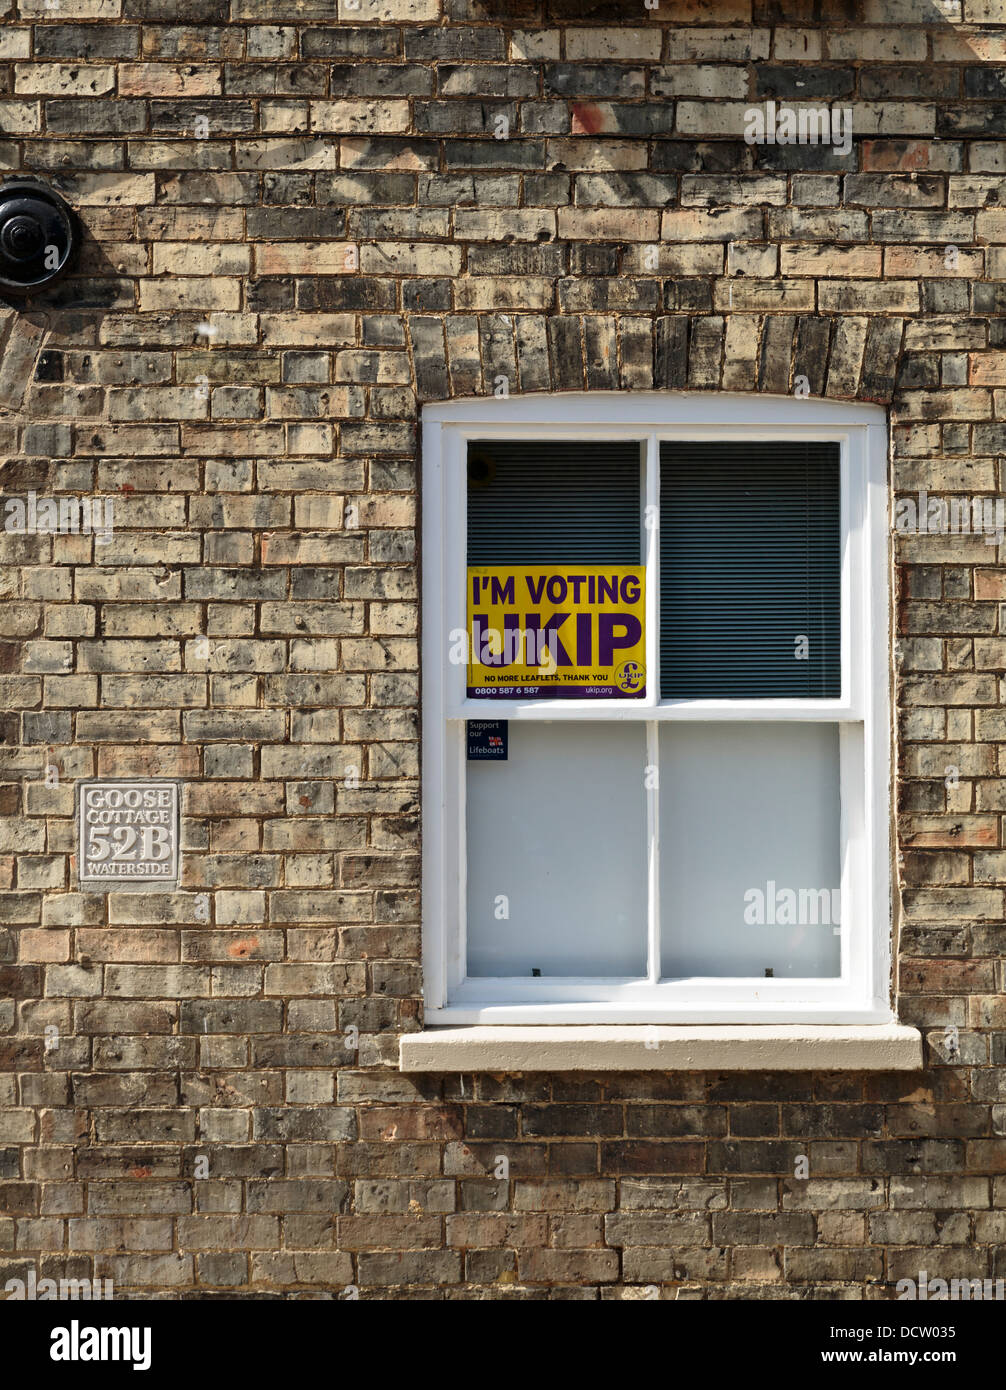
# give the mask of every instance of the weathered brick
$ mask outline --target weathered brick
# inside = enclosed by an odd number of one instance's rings
[[[1006,402],[1001,39],[993,0],[965,0],[957,28],[906,3],[771,14],[743,0],[687,0],[624,23],[559,4],[546,17],[479,15],[433,0],[300,1],[283,16],[261,0],[60,0],[58,24],[41,0],[26,0],[0,34],[0,155],[7,167],[38,172],[79,209],[87,237],[77,271],[54,289],[0,315],[0,434],[6,490],[111,496],[116,527],[102,546],[85,536],[4,536],[0,643],[5,721],[0,770],[0,1174],[15,1246],[100,1265],[128,1292],[338,1296],[348,1283],[380,1297],[624,1297],[665,1282],[681,1297],[873,1297],[876,1284],[953,1258],[957,1276],[997,1268],[1006,1106],[1000,927],[1006,874],[1000,758],[1006,582],[982,536],[897,536],[898,1016],[926,1034],[922,1074],[647,1073],[406,1076],[396,1069],[399,1033],[421,1026],[419,572],[417,540],[420,402],[559,391],[704,392],[762,393],[877,402],[890,409],[896,493],[998,497]],[[90,894],[76,885],[73,787],[90,775],[182,781],[183,877],[180,892]],[[745,144],[748,99],[852,105],[854,148]]]

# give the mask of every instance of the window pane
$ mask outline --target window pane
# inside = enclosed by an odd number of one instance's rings
[[[830,977],[840,974],[840,939],[834,929],[840,918],[840,799],[838,726],[827,724],[674,724],[662,724],[659,735],[660,823],[660,905],[662,925],[662,972],[665,977],[729,976]]]
[[[468,972],[469,976],[532,975],[640,976],[646,974],[646,855],[645,726],[509,722],[507,761],[467,762],[468,906]]]
[[[639,442],[588,443],[472,441],[468,448],[468,565],[484,565],[562,562],[639,564],[641,559],[641,471]]]
[[[661,697],[666,698],[838,697],[841,693],[840,626],[840,579],[841,557],[839,449],[838,443],[786,442],[715,443],[674,441],[661,444],[661,498],[660,519]]]

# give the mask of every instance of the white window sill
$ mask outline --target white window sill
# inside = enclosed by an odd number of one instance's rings
[[[865,1025],[784,1024],[712,1026],[670,1025],[463,1026],[435,1028],[400,1037],[400,1070],[404,1072],[489,1072],[690,1070],[912,1071],[922,1068],[922,1039],[918,1029],[897,1023]]]

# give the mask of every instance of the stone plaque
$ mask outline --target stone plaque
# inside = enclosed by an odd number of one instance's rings
[[[179,805],[178,784],[167,780],[143,780],[85,781],[78,786],[78,876],[81,887],[96,889],[150,888],[170,890],[176,886],[179,873]]]

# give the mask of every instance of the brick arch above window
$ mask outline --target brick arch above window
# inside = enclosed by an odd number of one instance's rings
[[[799,393],[813,397],[891,404],[902,375],[906,319],[887,316],[752,314],[702,315],[552,315],[518,313],[411,317],[408,335],[419,399],[426,401],[496,394],[588,390],[716,390],[781,394]]]

